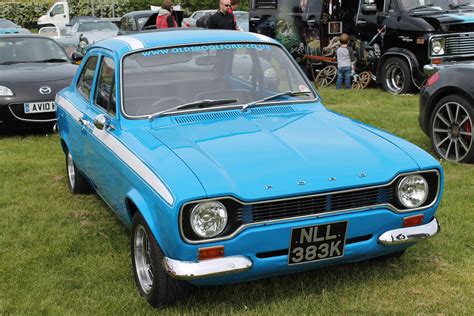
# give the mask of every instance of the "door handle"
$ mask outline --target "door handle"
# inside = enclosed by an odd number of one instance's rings
[[[261,17],[253,17],[249,19],[251,20],[249,21],[260,21],[261,19]]]
[[[358,20],[357,23],[359,25],[364,25],[368,22],[365,20]]]

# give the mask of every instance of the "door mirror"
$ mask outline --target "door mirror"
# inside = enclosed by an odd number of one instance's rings
[[[49,14],[50,17],[53,17],[55,14],[52,10]]]
[[[377,7],[375,1],[376,0],[365,0],[364,3],[361,8],[362,9],[362,13],[366,15],[372,15],[377,13]]]
[[[84,56],[79,52],[76,51],[75,53],[74,51],[71,57],[73,63],[76,64],[80,64]]]

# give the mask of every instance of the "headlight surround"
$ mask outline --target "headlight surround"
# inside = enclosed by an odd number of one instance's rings
[[[0,84],[0,96],[6,97],[11,96],[13,96],[14,95],[12,90],[5,86],[1,86]]]
[[[444,55],[445,51],[445,40],[441,38],[437,38],[439,39],[433,39],[431,42],[431,51],[432,55],[437,56]]]
[[[82,48],[86,47],[88,44],[89,43],[85,40],[81,40],[79,43],[79,47]]]
[[[226,207],[221,203],[217,201],[208,201],[197,204],[192,210],[190,216],[190,223],[192,229],[196,235],[202,238],[212,238],[220,234],[225,228],[227,224],[228,220],[228,215]]]
[[[397,186],[397,197],[400,203],[405,207],[410,209],[419,207],[425,202],[428,197],[429,193],[429,188],[427,180],[423,176],[419,175],[409,175],[401,179]]]

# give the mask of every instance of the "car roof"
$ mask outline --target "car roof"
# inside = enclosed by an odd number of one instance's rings
[[[0,34],[0,38],[42,38],[46,39],[51,40],[49,37],[37,34],[20,34],[16,33],[14,34]]]
[[[145,16],[149,16],[153,14],[154,13],[159,12],[155,10],[141,10],[139,11],[135,11],[129,12],[123,15],[122,18],[124,17],[128,17]]]
[[[153,32],[147,32],[124,36],[119,36],[103,40],[92,45],[91,49],[97,47],[114,51],[120,56],[128,53],[132,51],[156,47],[171,46],[188,45],[205,43],[207,44],[232,42],[254,42],[266,44],[275,44],[279,45],[277,41],[263,35],[255,33],[233,31],[227,30],[213,30],[197,28],[196,29],[179,28],[175,29],[164,29]]]

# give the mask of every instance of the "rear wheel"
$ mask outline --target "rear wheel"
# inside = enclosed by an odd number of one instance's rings
[[[430,137],[432,142],[432,146],[437,156],[443,159],[463,163],[474,163],[474,149],[472,133],[474,115],[474,111],[468,100],[461,96],[453,94],[445,97],[438,102],[434,110],[430,120]]]
[[[405,94],[411,92],[414,88],[412,80],[412,75],[410,67],[406,60],[398,57],[392,57],[387,60],[383,66],[382,73],[382,81],[384,89],[389,92],[395,94]]]
[[[65,154],[66,156],[66,169],[68,181],[68,185],[69,189],[72,194],[88,194],[93,192],[93,189],[81,173],[77,168],[72,157],[71,153],[67,150]]]
[[[174,279],[164,270],[162,262],[164,255],[162,251],[141,214],[138,211],[134,216],[132,221],[131,238],[130,237],[132,265],[136,284],[140,294],[145,297],[149,304],[156,308],[164,307],[186,298],[190,295],[191,287],[188,283]]]

